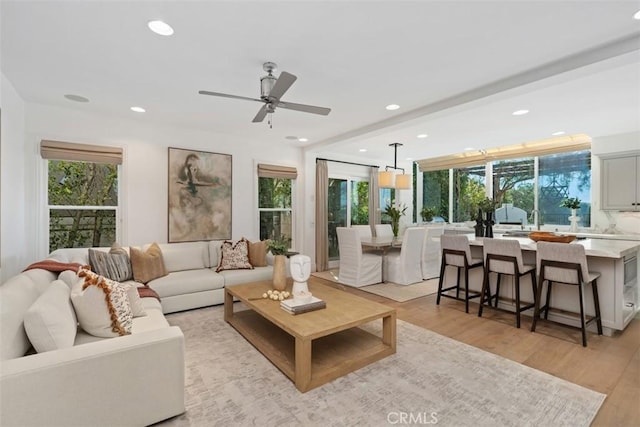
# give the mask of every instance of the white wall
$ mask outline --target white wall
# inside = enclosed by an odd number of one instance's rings
[[[229,154],[233,155],[232,238],[237,239],[244,236],[250,239],[258,239],[259,231],[257,214],[256,173],[256,163],[267,163],[294,166],[300,170],[301,149],[294,146],[287,146],[274,150],[259,141],[246,141],[233,136],[183,128],[153,125],[141,120],[127,119],[93,114],[78,110],[29,103],[26,107],[26,149],[29,154],[25,159],[25,168],[39,172],[34,175],[32,189],[27,196],[29,209],[37,209],[46,203],[44,175],[46,163],[38,154],[40,140],[45,139],[124,147],[124,160],[121,183],[122,189],[122,216],[125,220],[121,240],[123,245],[138,245],[154,241],[167,242],[167,181],[168,147],[174,147]],[[46,217],[43,210],[30,219],[34,229],[46,226]],[[32,258],[37,259],[47,254],[47,242],[41,240]],[[301,246],[303,241],[300,225],[295,232]],[[301,200],[303,185],[299,185],[296,197]],[[38,230],[31,232],[33,240],[38,238]]]
[[[0,265],[0,282],[16,274],[26,266],[28,257],[28,248],[32,243],[26,238],[25,205],[25,178],[28,170],[24,167],[25,152],[24,141],[25,119],[25,104],[9,81],[2,74],[0,85],[1,130],[0,142],[0,201],[1,205],[0,222],[1,226],[0,235],[1,256]]]

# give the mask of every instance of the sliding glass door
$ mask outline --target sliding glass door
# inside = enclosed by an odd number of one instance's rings
[[[361,178],[343,177],[330,177],[328,184],[328,241],[329,261],[334,261],[339,259],[338,243],[336,229],[338,227],[347,227],[358,224],[368,224],[369,220],[369,183]]]

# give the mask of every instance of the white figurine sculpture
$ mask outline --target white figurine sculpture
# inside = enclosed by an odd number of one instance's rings
[[[294,297],[301,292],[305,293],[309,293],[307,281],[310,276],[311,262],[310,257],[305,255],[295,255],[290,258],[290,271],[293,282],[292,294]]]

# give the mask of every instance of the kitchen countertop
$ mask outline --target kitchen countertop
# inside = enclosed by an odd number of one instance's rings
[[[640,234],[615,234],[599,233],[588,231],[570,232],[566,230],[559,230],[546,228],[544,227],[540,230],[531,229],[531,226],[526,226],[526,230],[522,230],[519,226],[511,227],[506,227],[497,225],[493,227],[494,234],[499,234],[511,231],[540,231],[557,232],[563,234],[592,239],[623,240],[635,241],[640,242]],[[474,233],[474,229],[461,224],[461,225],[450,224],[445,226],[445,230],[448,230],[461,232]]]
[[[623,240],[593,239],[586,239],[582,240],[575,240],[570,244],[579,244],[585,247],[585,252],[587,256],[610,258],[622,258],[628,255],[635,254],[640,250],[640,242],[635,241]],[[497,233],[494,238],[506,238],[518,240],[523,250],[536,250],[536,242],[526,237],[513,237],[503,236]],[[483,237],[477,237],[474,235],[469,235],[470,244],[476,246],[482,246]]]

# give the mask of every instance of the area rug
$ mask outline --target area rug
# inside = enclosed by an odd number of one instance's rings
[[[388,282],[360,287],[358,289],[388,298],[398,302],[404,302],[436,293],[438,286],[438,278],[436,278],[410,285],[399,285],[394,283]],[[330,270],[322,272],[315,272],[311,275],[337,283],[340,283],[338,279],[338,270]]]
[[[296,389],[293,383],[223,320],[223,308],[218,306],[167,315],[169,323],[180,327],[184,333],[186,345],[186,413],[158,424],[164,426],[368,426],[435,424],[445,426],[588,426],[604,400],[604,395],[399,320],[397,334],[397,353],[303,394]],[[369,330],[379,332],[382,322],[375,322]]]

